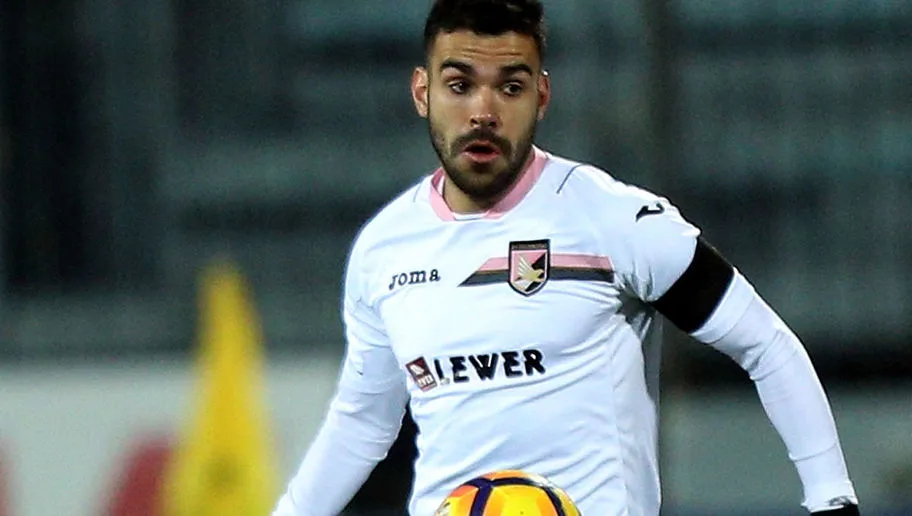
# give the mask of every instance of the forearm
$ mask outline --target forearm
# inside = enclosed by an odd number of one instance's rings
[[[385,456],[398,435],[405,409],[407,398],[404,392],[397,389],[388,393],[365,394],[339,393],[332,402],[325,421],[302,461],[297,472],[288,485],[287,490],[278,503],[273,516],[334,516],[339,514],[358,491],[373,469]]]
[[[845,497],[853,503],[857,503],[849,477],[828,401],[806,353],[803,349],[798,349],[783,364],[763,377],[755,379],[756,387],[768,417],[784,441],[804,487],[804,506],[812,512],[831,508],[834,500]]]
[[[747,371],[754,382],[767,415],[784,442],[801,480],[804,490],[804,506],[811,511],[836,508],[841,500],[858,503],[848,474],[828,400],[806,352],[798,339],[768,305],[759,297],[742,277],[736,276],[718,310],[694,336],[728,355]]]

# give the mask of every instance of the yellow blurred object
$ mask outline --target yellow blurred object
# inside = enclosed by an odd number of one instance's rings
[[[242,275],[233,264],[215,263],[204,272],[199,295],[199,353],[197,366],[197,406],[189,425],[181,435],[164,480],[163,516],[268,516],[276,500],[276,463],[264,400],[262,373],[264,364],[261,331]]]

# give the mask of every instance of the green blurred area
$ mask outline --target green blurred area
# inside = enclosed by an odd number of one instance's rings
[[[420,35],[427,1],[406,0],[390,10],[377,2],[209,0],[143,2],[7,0],[0,6],[1,191],[0,358],[5,363],[186,354],[192,344],[193,286],[199,269],[216,255],[229,254],[240,262],[254,285],[271,356],[340,353],[339,288],[345,256],[357,228],[386,200],[436,166],[423,121],[414,115],[406,89],[410,71],[422,59]],[[547,63],[554,83],[554,103],[539,132],[538,144],[552,152],[599,165],[619,177],[665,194],[749,277],[805,341],[827,378],[902,380],[911,372],[912,302],[912,232],[908,228],[912,174],[912,38],[907,37],[912,15],[902,2],[595,1],[545,2],[550,18],[551,48]],[[741,377],[714,354],[684,343],[672,362],[672,377],[695,383]]]

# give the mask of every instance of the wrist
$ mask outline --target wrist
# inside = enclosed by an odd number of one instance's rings
[[[860,516],[859,510],[857,505],[849,503],[837,508],[820,510],[812,512],[811,515],[824,516]]]

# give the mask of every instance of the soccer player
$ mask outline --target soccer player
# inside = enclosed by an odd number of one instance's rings
[[[429,516],[455,486],[482,473],[515,468],[543,475],[567,491],[586,516],[656,516],[661,508],[657,452],[659,335],[661,318],[732,358],[751,375],[766,413],[784,442],[803,485],[805,508],[831,516],[859,514],[828,401],[803,345],[749,283],[667,199],[619,181],[598,168],[553,155],[533,144],[537,122],[544,117],[552,95],[544,63],[543,6],[536,0],[437,0],[431,8],[424,31],[426,62],[412,73],[411,92],[418,114],[428,120],[431,142],[443,166],[390,202],[363,227],[352,247],[345,278],[343,308],[347,349],[336,392],[322,426],[274,511],[274,516],[331,516],[340,513],[394,442],[408,403],[418,428],[415,480],[409,504],[411,516]]]

